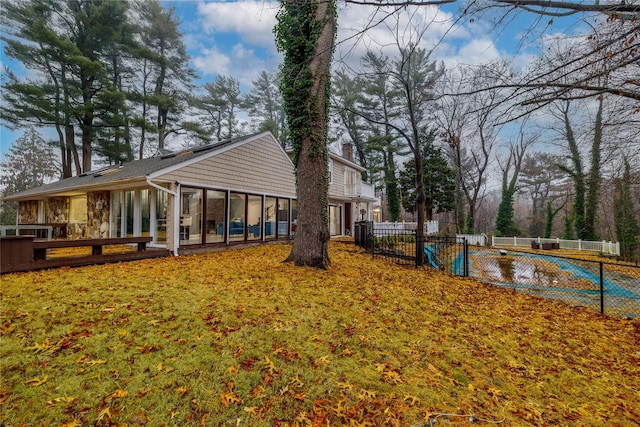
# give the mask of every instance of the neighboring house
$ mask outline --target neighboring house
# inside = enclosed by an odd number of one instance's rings
[[[109,237],[152,236],[151,246],[165,247],[176,255],[182,249],[289,238],[295,231],[297,212],[294,167],[289,157],[269,131],[118,165],[114,165],[8,196],[5,200],[19,202],[19,225],[50,225],[54,227],[54,236],[75,239]],[[352,186],[332,184],[330,195],[332,218],[332,235],[343,234],[357,218],[353,213],[357,209],[372,210],[359,190]],[[362,169],[350,162],[341,162],[333,154],[335,178],[346,184],[345,171]]]
[[[330,236],[344,235],[353,235],[353,224],[359,220],[374,220],[374,209],[379,208],[380,202],[375,196],[374,186],[362,181],[362,173],[366,170],[353,162],[353,149],[351,143],[344,143],[342,147],[342,156],[330,152],[329,169],[329,204]]]

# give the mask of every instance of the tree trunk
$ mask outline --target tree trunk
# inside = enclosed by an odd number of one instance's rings
[[[305,265],[326,269],[330,263],[328,252],[329,230],[328,199],[328,174],[327,117],[330,83],[330,69],[336,29],[334,3],[317,1],[314,18],[321,26],[320,34],[316,36],[311,30],[306,36],[310,38],[317,37],[314,51],[308,66],[312,83],[305,110],[307,114],[306,120],[310,121],[309,132],[303,132],[296,161],[298,208],[298,224],[292,250],[286,261],[292,261],[297,265]]]

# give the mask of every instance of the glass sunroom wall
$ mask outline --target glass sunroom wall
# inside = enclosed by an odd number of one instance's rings
[[[167,192],[163,191],[156,191],[156,206],[155,213],[156,217],[155,226],[155,242],[159,244],[167,244],[167,225],[168,203],[168,197]]]
[[[294,236],[296,231],[298,215],[298,204],[297,200],[292,200],[291,203],[291,214],[290,235]]]
[[[123,192],[112,192],[111,201],[111,220],[110,233],[111,237],[119,237],[123,236],[122,232],[123,218]]]
[[[125,218],[124,223],[123,237],[134,237],[134,203],[135,191],[124,191],[124,202],[125,206],[124,211]]]
[[[288,236],[289,224],[289,199],[278,199],[278,211],[277,215],[278,221],[278,228],[277,232],[279,237]]]
[[[181,204],[180,233],[179,240],[181,245],[198,244],[202,244],[202,212],[203,190],[191,188],[182,188],[181,193]]]
[[[262,196],[248,195],[247,198],[247,222],[248,226],[247,233],[247,240],[260,240],[262,237]]]
[[[206,195],[207,199],[206,214],[206,243],[215,243],[224,242],[224,221],[226,210],[226,192],[211,190],[207,190]]]
[[[230,214],[230,218],[228,226],[229,240],[232,241],[241,241],[245,239],[246,221],[245,215],[246,203],[246,194],[236,193],[231,192],[230,195],[230,204],[229,208]]]
[[[140,196],[141,230],[141,236],[151,236],[151,221],[150,212],[151,208],[150,203],[150,189],[142,189],[140,192]]]
[[[269,239],[276,237],[276,217],[277,199],[274,197],[265,197],[265,206],[264,210],[265,214],[265,238]]]

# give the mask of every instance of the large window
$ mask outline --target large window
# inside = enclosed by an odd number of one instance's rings
[[[298,204],[297,200],[292,200],[291,203],[291,224],[290,228],[291,232],[291,236],[295,235],[296,230],[297,226],[298,212]]]
[[[260,240],[262,237],[262,196],[248,195],[247,198],[247,219],[248,229],[247,240]]]
[[[149,236],[151,233],[150,203],[150,190],[146,189],[140,190],[140,199],[141,221],[141,236]]]
[[[124,191],[125,212],[124,227],[125,225],[124,233],[124,237],[134,237],[134,201],[135,191]]]
[[[193,244],[200,244],[202,241],[202,198],[203,190],[190,188],[182,188],[181,201],[180,236],[180,244],[186,245]]]
[[[123,192],[111,192],[111,224],[110,229],[111,237],[122,237],[122,222],[123,200]]]
[[[276,210],[277,206],[275,197],[266,197],[265,200],[264,214],[265,216],[265,238],[276,238]]]
[[[206,243],[213,243],[224,242],[224,220],[226,212],[226,192],[211,190],[207,190],[206,223]]]
[[[87,222],[87,199],[86,194],[82,196],[74,197],[70,198],[70,214],[69,223],[81,223],[83,224]]]
[[[244,240],[245,236],[245,219],[246,195],[239,193],[230,193],[230,218],[228,226],[229,240],[232,241]]]
[[[289,199],[278,199],[278,211],[277,215],[278,221],[278,230],[277,232],[279,237],[286,236],[288,235],[289,225]]]
[[[167,240],[167,229],[166,231],[167,223],[168,199],[167,192],[163,191],[156,191],[156,207],[155,212],[156,218],[155,227],[156,225],[155,238],[155,243],[166,244]]]

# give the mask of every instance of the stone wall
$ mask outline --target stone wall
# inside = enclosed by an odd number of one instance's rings
[[[110,202],[110,191],[87,192],[87,226],[88,228],[87,233],[93,238],[104,238],[109,237],[109,224]]]
[[[18,224],[38,224],[38,201],[25,201],[19,203],[19,207]]]

